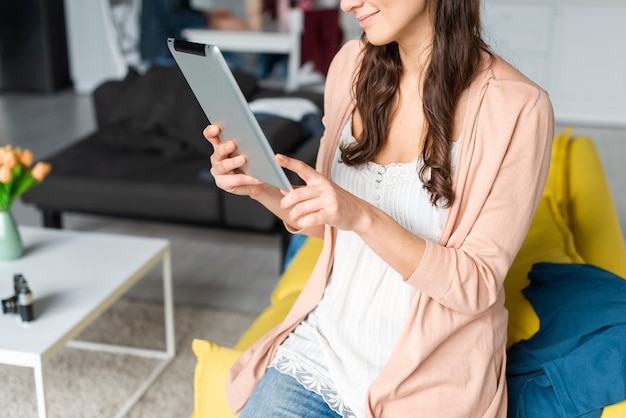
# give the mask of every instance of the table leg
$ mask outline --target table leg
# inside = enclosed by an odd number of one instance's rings
[[[39,418],[47,418],[47,403],[45,394],[44,379],[44,367],[41,357],[37,364],[33,367],[34,373],[38,411]]]
[[[154,383],[170,364],[173,360],[175,356],[174,306],[173,297],[172,275],[171,262],[171,253],[169,248],[162,258],[164,312],[165,328],[166,352],[160,352],[162,360],[153,371],[150,376],[146,379],[116,415],[115,418],[120,418],[125,417],[132,408]]]
[[[163,272],[163,283],[165,323],[166,353],[169,358],[174,358],[175,354],[175,341],[174,318],[173,286],[172,282],[171,253],[169,250],[165,256],[164,256],[162,264]]]
[[[299,72],[301,65],[301,36],[303,29],[303,10],[294,7],[290,12],[289,19],[289,30],[291,37],[291,48],[288,57],[288,65],[286,83],[285,87],[287,91],[295,91],[299,86]]]

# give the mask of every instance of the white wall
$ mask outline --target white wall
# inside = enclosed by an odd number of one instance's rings
[[[485,0],[483,20],[487,42],[501,55],[549,92],[553,102],[557,122],[565,124],[581,124],[587,126],[626,128],[626,48],[622,45],[626,35],[626,0],[546,0],[540,1],[518,0]]]

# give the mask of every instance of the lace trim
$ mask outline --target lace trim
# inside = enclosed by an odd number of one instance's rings
[[[288,357],[277,355],[272,363],[270,367],[273,367],[280,372],[291,376],[295,379],[308,390],[314,392],[323,398],[333,411],[345,418],[356,418],[356,416],[351,410],[343,401],[339,396],[333,387],[318,376],[310,372],[300,365],[295,363]]]

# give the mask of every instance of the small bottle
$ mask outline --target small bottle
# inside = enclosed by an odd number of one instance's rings
[[[14,280],[15,296],[17,299],[17,309],[23,322],[31,322],[34,318],[32,294],[26,280],[22,274],[14,274]]]
[[[18,295],[18,306],[20,317],[23,322],[31,322],[34,318],[32,293],[27,285],[25,285],[20,288],[20,292]]]

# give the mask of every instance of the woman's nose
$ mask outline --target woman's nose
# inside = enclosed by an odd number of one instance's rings
[[[341,0],[340,3],[340,7],[342,11],[347,12],[351,12],[356,8],[362,5],[363,4],[363,0]]]

